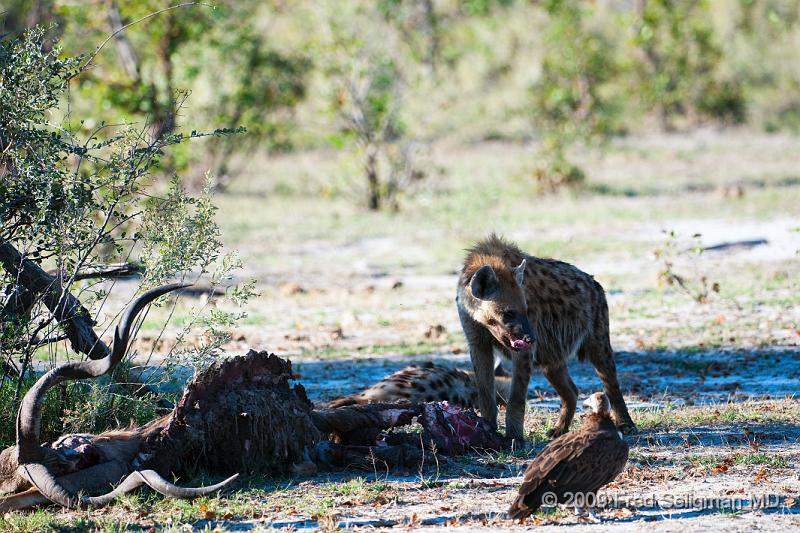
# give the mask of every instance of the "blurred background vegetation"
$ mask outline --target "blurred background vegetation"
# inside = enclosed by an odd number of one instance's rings
[[[588,0],[575,2],[514,0],[221,0],[206,4],[198,3],[162,13],[118,34],[89,69],[73,82],[68,109],[87,133],[102,123],[145,123],[154,136],[185,126],[193,130],[246,127],[245,136],[223,136],[178,146],[162,164],[183,174],[197,186],[208,168],[220,190],[242,174],[242,165],[251,154],[333,147],[346,153],[352,179],[331,180],[320,193],[347,194],[372,209],[400,207],[398,197],[431,172],[425,160],[426,146],[437,141],[468,143],[484,140],[538,141],[529,161],[520,161],[520,170],[529,173],[533,187],[544,193],[591,179],[590,173],[572,162],[575,146],[602,146],[609,138],[653,130],[680,131],[707,124],[746,125],[763,131],[800,129],[800,2],[793,0]],[[157,0],[1,0],[0,33],[13,36],[36,24],[48,27],[51,42],[60,41],[64,55],[90,54],[111,32],[172,4]]]

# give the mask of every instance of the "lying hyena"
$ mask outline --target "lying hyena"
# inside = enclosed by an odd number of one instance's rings
[[[452,368],[428,362],[421,365],[414,365],[403,368],[384,378],[379,382],[359,393],[336,399],[327,404],[331,408],[358,404],[404,402],[417,403],[439,401],[445,401],[460,406],[477,408],[477,389],[473,373],[459,368]],[[499,375],[496,379],[496,400],[498,404],[505,405],[510,391],[511,381],[507,377]]]
[[[497,417],[494,371],[496,355],[510,358],[513,364],[512,381],[506,416],[506,437],[522,440],[527,391],[533,365],[538,365],[561,398],[561,406],[558,421],[550,433],[554,437],[566,432],[574,416],[578,391],[568,373],[567,360],[575,354],[582,361],[588,358],[602,381],[611,404],[616,425],[626,433],[635,430],[618,384],[615,363],[609,337],[608,309],[603,288],[589,275],[569,264],[557,260],[534,258],[494,234],[469,250],[459,280],[456,300],[459,316],[468,343],[478,391],[478,405],[483,417],[496,427]]]

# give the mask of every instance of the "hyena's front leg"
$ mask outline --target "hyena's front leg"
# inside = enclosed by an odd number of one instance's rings
[[[469,349],[474,371],[478,397],[477,401],[481,416],[487,420],[493,428],[497,428],[497,416],[498,410],[495,389],[494,362],[491,344],[487,339],[479,339],[477,342],[469,341]]]
[[[477,392],[477,402],[481,416],[489,422],[493,428],[497,428],[497,403],[495,391],[495,381],[494,372],[495,366],[491,336],[487,331],[459,309],[459,313],[466,338],[473,367]]]
[[[506,409],[506,434],[507,438],[516,440],[519,445],[524,444],[524,419],[527,402],[527,394],[532,368],[532,352],[529,350],[522,351],[513,353],[513,369],[511,390]]]

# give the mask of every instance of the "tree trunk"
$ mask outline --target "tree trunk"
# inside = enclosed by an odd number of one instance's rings
[[[377,166],[377,155],[375,147],[367,146],[367,157],[365,167],[366,176],[367,180],[368,206],[370,210],[376,211],[380,209],[381,194],[380,191],[380,185]]]
[[[437,66],[440,50],[440,42],[438,20],[432,0],[422,0],[423,7],[425,15],[425,29],[428,39],[428,46],[427,55],[425,61],[433,74],[436,74]]]
[[[69,291],[64,289],[60,280],[49,275],[37,264],[26,258],[9,242],[0,240],[0,264],[16,279],[18,284],[39,297],[60,324],[76,352],[83,353],[94,359],[100,359],[109,353],[109,349],[93,331],[93,322],[88,311]]]
[[[124,32],[120,32],[114,39],[119,60],[128,77],[137,85],[141,82],[139,58],[133,46]],[[111,33],[118,32],[124,27],[116,0],[109,0],[107,7],[107,15],[111,31]]]

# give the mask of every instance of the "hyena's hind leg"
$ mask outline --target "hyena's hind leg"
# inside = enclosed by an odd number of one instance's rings
[[[590,337],[582,347],[579,356],[582,359],[586,358],[592,363],[603,385],[612,407],[612,414],[617,428],[624,433],[628,434],[636,432],[636,427],[630,416],[618,382],[616,367],[613,351],[609,341],[598,342]]]
[[[548,437],[557,437],[567,432],[574,417],[577,402],[578,390],[576,386],[569,375],[565,362],[558,361],[542,367],[543,374],[559,395],[561,400],[561,405],[558,419],[555,426],[548,433]]]

